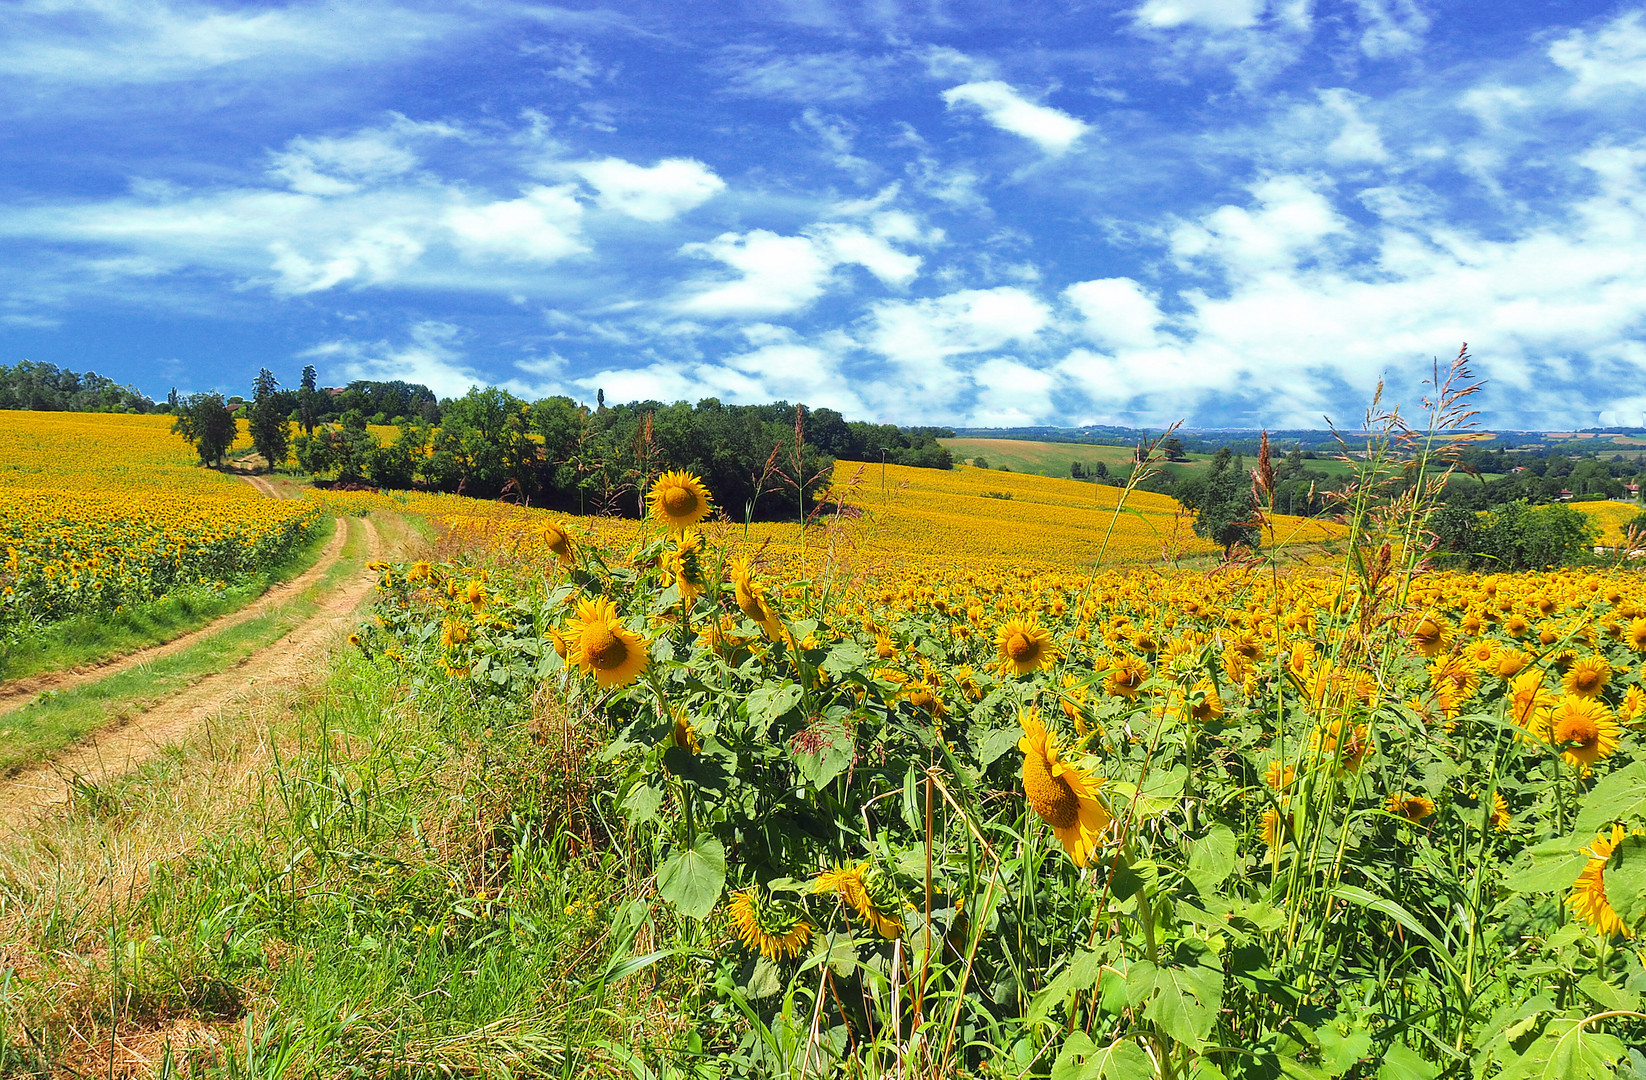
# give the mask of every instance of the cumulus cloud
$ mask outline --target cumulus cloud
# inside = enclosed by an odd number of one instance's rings
[[[667,158],[650,167],[642,167],[614,156],[574,166],[574,170],[596,190],[598,204],[646,223],[667,221],[703,203],[726,188],[725,182],[703,163],[692,158]]]
[[[1081,321],[1080,332],[1090,340],[1102,346],[1118,349],[1150,348],[1161,338],[1159,328],[1164,318],[1154,294],[1132,278],[1120,277],[1077,282],[1067,287],[1061,295],[1077,311]]]
[[[1042,299],[1019,287],[1003,286],[985,290],[962,290],[931,299],[879,301],[872,306],[861,341],[865,347],[881,355],[898,375],[881,386],[881,390],[915,402],[924,416],[955,403],[967,385],[965,373],[951,362],[958,358],[999,350],[1009,345],[1030,346],[1051,320],[1051,309]]]
[[[1192,25],[1218,30],[1242,29],[1256,25],[1266,6],[1266,0],[1146,0],[1132,15],[1138,25],[1156,29],[1161,29]]]
[[[1573,81],[1570,92],[1574,98],[1586,98],[1611,90],[1635,90],[1646,86],[1646,16],[1637,10],[1625,13],[1591,31],[1575,30],[1551,44],[1548,49],[1549,59],[1571,74]]]
[[[485,386],[494,382],[465,363],[459,346],[462,330],[454,324],[434,320],[416,322],[410,329],[410,341],[397,345],[386,340],[371,342],[343,339],[324,342],[300,353],[298,358],[337,362],[345,379],[402,380],[427,386],[441,397],[460,397],[474,386]]]
[[[1338,134],[1326,147],[1325,153],[1328,160],[1339,163],[1384,162],[1390,157],[1383,144],[1378,126],[1361,116],[1359,97],[1343,89],[1335,88],[1321,91],[1319,96],[1322,103],[1341,123]]]
[[[997,79],[963,84],[944,91],[942,97],[949,108],[965,106],[977,109],[989,123],[1000,129],[1030,140],[1048,154],[1060,155],[1091,128],[1087,123],[1063,111],[1029,101],[1010,85]]]
[[[446,222],[460,247],[473,254],[522,261],[550,262],[588,250],[580,236],[583,206],[574,198],[570,184],[555,187],[535,186],[527,190],[520,198],[454,208],[447,213]]]
[[[341,137],[294,137],[281,151],[270,154],[270,174],[285,181],[294,192],[322,196],[347,194],[405,175],[420,165],[419,157],[408,144],[418,139],[454,137],[462,132],[444,123],[416,122],[397,115],[387,127],[366,129]]]

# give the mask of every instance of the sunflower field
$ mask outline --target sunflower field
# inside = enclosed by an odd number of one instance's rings
[[[459,685],[478,700],[516,701],[536,730],[595,740],[585,841],[652,866],[644,903],[668,948],[609,962],[625,973],[674,955],[694,972],[693,1039],[651,1051],[704,1075],[1048,1077],[1063,1080],[1295,1077],[1299,1080],[1646,1076],[1646,763],[1646,581],[1622,568],[1485,576],[1430,571],[1423,561],[1428,479],[1379,504],[1376,477],[1411,471],[1396,441],[1369,455],[1345,495],[1333,564],[1244,559],[1196,569],[1164,563],[1086,570],[1054,556],[1101,543],[1102,521],[1066,542],[993,534],[943,504],[909,543],[920,558],[852,560],[893,543],[867,515],[834,526],[806,552],[710,520],[712,493],[690,474],[666,473],[650,488],[650,524],[623,528],[543,515],[456,522],[445,560],[382,566],[381,603],[359,647],[412,686]],[[506,883],[482,919],[441,938],[513,933]],[[1293,527],[1265,514],[1267,536]]]
[[[170,416],[9,412],[0,431],[0,634],[85,613],[104,612],[155,599],[183,586],[228,587],[279,560],[314,532],[322,510],[314,502],[270,500],[236,479],[196,467],[186,445],[170,431]]]

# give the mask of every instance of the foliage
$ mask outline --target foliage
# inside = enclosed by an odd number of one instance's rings
[[[1435,515],[1434,531],[1441,549],[1454,555],[1450,562],[1479,569],[1546,569],[1570,564],[1586,555],[1601,531],[1591,517],[1570,504],[1556,503],[1535,506],[1519,501],[1479,514],[1454,506],[1447,506]]]
[[[238,434],[235,418],[220,393],[210,392],[191,395],[182,400],[171,430],[180,435],[195,448],[203,465],[219,466]]]
[[[254,382],[254,395],[249,411],[249,432],[253,445],[271,470],[283,464],[289,455],[290,433],[286,409],[282,409],[276,397],[278,383],[268,369],[262,368]]]
[[[0,410],[11,410],[144,413],[154,409],[154,402],[136,389],[91,372],[80,374],[50,364],[24,360],[13,366],[0,365]]]
[[[1173,489],[1179,502],[1194,513],[1194,533],[1223,547],[1226,555],[1236,544],[1255,549],[1260,538],[1250,479],[1243,475],[1239,465],[1232,463],[1225,448],[1205,474],[1195,474],[1176,484]]]

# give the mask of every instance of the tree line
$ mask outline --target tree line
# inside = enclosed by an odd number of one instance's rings
[[[810,516],[829,485],[834,460],[871,461],[941,469],[952,468],[950,452],[936,441],[950,431],[851,421],[835,410],[787,404],[729,405],[712,398],[693,403],[646,401],[589,407],[562,395],[529,402],[497,387],[473,388],[463,396],[399,414],[396,435],[385,440],[369,429],[380,416],[355,407],[336,414],[332,402],[348,398],[316,390],[311,367],[296,391],[281,390],[270,371],[260,371],[244,413],[255,449],[274,468],[293,458],[303,471],[345,486],[405,489],[414,487],[486,498],[506,496],[580,513],[639,515],[651,480],[667,469],[686,469],[698,474],[733,518],[768,520]],[[220,464],[236,436],[233,412],[220,394],[197,394],[179,402],[174,429],[192,443],[206,464]],[[425,388],[396,384],[351,384],[365,401],[431,402]]]
[[[25,360],[11,366],[0,365],[0,410],[148,413],[157,407],[151,399],[134,388],[89,371],[81,374],[46,363]]]

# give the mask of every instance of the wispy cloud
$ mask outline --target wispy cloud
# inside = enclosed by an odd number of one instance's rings
[[[944,91],[943,99],[949,107],[965,106],[977,109],[987,121],[999,129],[1028,139],[1049,154],[1061,154],[1090,129],[1090,125],[1063,111],[1029,101],[1010,85],[997,79],[963,84]]]

